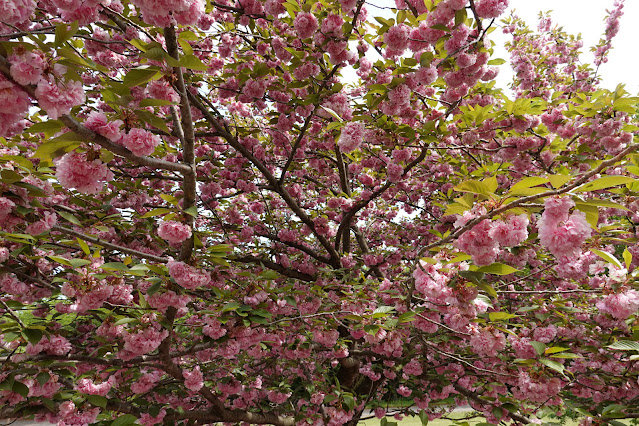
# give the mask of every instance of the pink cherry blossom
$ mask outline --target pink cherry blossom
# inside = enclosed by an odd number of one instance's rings
[[[149,327],[132,333],[124,332],[124,353],[120,352],[120,357],[123,359],[130,359],[136,356],[147,354],[157,349],[161,343],[168,335],[168,330],[163,330],[159,331],[153,327]]]
[[[10,215],[12,211],[15,206],[15,203],[9,199],[5,197],[0,197],[0,222],[2,222]]]
[[[97,384],[92,380],[88,378],[84,378],[79,380],[76,385],[76,389],[81,392],[89,395],[93,395],[106,396],[111,389],[115,381],[114,376],[110,376],[108,380],[101,383]]]
[[[338,37],[342,36],[342,25],[344,24],[344,20],[341,16],[333,14],[329,14],[326,18],[322,20],[321,25],[321,32],[327,36]]]
[[[198,269],[181,262],[171,261],[167,263],[168,270],[171,276],[177,283],[179,285],[188,289],[193,289],[200,287],[207,286],[211,279],[209,273],[203,270]]]
[[[470,343],[472,350],[479,355],[486,356],[495,356],[505,348],[506,344],[506,339],[503,333],[493,328],[482,328],[478,333],[471,336]]]
[[[33,13],[37,4],[32,0],[2,0],[0,3],[0,16],[2,16],[2,20],[11,25],[16,25],[21,26],[26,24]]]
[[[361,146],[364,136],[365,128],[363,123],[355,122],[348,122],[342,129],[342,131],[338,141],[338,145],[343,152],[351,152],[357,149]]]
[[[555,257],[570,257],[576,255],[581,251],[581,247],[585,240],[591,235],[592,231],[590,225],[587,221],[584,213],[579,211],[575,211],[564,221],[560,223],[553,223],[556,218],[543,215],[538,223],[539,237],[541,244],[549,250]]]
[[[87,117],[84,123],[85,127],[101,135],[114,142],[119,140],[122,136],[120,128],[124,123],[120,120],[109,121],[104,113],[95,111],[92,111]]]
[[[508,0],[480,0],[476,5],[476,11],[479,17],[484,18],[495,18],[503,14],[508,6]]]
[[[203,376],[200,370],[200,366],[195,366],[191,371],[183,370],[183,375],[185,379],[184,383],[187,389],[192,390],[190,391],[196,392],[200,390],[203,386],[204,382],[203,381]]]
[[[27,234],[36,235],[49,231],[52,227],[56,225],[57,221],[57,217],[55,213],[45,212],[44,214],[44,218],[27,226],[25,231]]]
[[[10,56],[11,64],[10,72],[13,79],[19,84],[23,85],[38,84],[43,77],[42,74],[46,65],[45,60],[42,53],[37,51],[33,51],[18,55]]]
[[[384,37],[384,41],[387,45],[388,49],[392,50],[394,55],[401,55],[408,46],[410,29],[407,25],[403,24],[399,24],[392,27],[385,33]]]
[[[104,187],[104,183],[113,179],[113,175],[109,168],[98,159],[88,161],[85,153],[72,152],[65,155],[56,161],[56,177],[64,188],[74,188],[80,192],[87,194],[95,194],[101,191]]]
[[[144,129],[134,128],[129,131],[129,133],[123,135],[121,139],[121,143],[134,154],[140,156],[146,156],[151,154],[154,152],[155,148],[161,141],[160,137]]]
[[[301,39],[306,39],[310,37],[317,31],[319,27],[317,19],[313,14],[305,12],[299,12],[294,21],[294,26],[298,36]]]
[[[639,309],[639,293],[635,290],[628,290],[621,293],[610,294],[603,299],[597,302],[596,306],[601,312],[609,314],[617,319],[625,319],[636,313]]]
[[[24,115],[28,110],[31,103],[25,91],[24,91],[16,85],[0,76],[0,113],[7,114],[14,114],[20,116]]]
[[[55,82],[51,78],[39,80],[35,93],[38,103],[51,119],[57,119],[61,116],[69,113],[73,107],[82,104],[86,98],[83,86],[80,81],[68,80],[65,82]]]
[[[192,236],[192,231],[190,226],[179,222],[173,221],[161,221],[158,227],[158,235],[162,238],[168,241],[173,245],[179,244]]]

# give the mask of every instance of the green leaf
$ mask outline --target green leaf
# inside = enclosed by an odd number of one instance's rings
[[[222,308],[221,312],[225,312],[234,311],[241,307],[240,303],[236,302],[229,302]]]
[[[411,322],[415,320],[416,313],[414,312],[406,312],[399,315],[398,319],[400,323],[402,323]]]
[[[599,211],[596,206],[588,205],[579,202],[575,204],[575,208],[584,213],[585,213],[586,219],[593,229],[598,230],[599,215]]]
[[[36,377],[36,381],[41,385],[43,385],[47,383],[50,379],[51,378],[48,372],[40,372]]]
[[[490,312],[489,314],[489,318],[491,322],[495,322],[499,321],[506,320],[518,317],[518,315],[511,314],[506,312]]]
[[[183,56],[180,60],[180,65],[186,68],[193,70],[202,71],[206,71],[208,68],[199,58],[192,54]]]
[[[124,263],[118,262],[108,262],[100,266],[101,269],[113,270],[128,271],[129,271],[129,269]]]
[[[183,31],[178,35],[178,39],[182,40],[197,41],[199,40],[198,36],[192,31],[188,30],[187,31]]]
[[[549,347],[551,348],[547,348],[544,352],[546,355],[550,355],[551,354],[565,351],[570,349],[571,348],[559,347]]]
[[[114,323],[115,326],[120,325],[122,325],[137,321],[139,320],[137,318],[133,318],[127,317],[119,320]]]
[[[80,226],[82,225],[80,221],[72,214],[67,212],[61,211],[56,212],[63,218],[69,222],[76,225]]]
[[[74,21],[71,25],[64,23],[57,24],[55,30],[55,35],[54,44],[56,47],[60,46],[65,42],[71,38],[78,30],[79,26],[78,21]]]
[[[108,401],[105,397],[97,395],[86,395],[85,397],[88,402],[93,405],[96,406],[104,408],[106,407]]]
[[[375,335],[379,332],[380,328],[380,326],[379,325],[371,324],[366,324],[363,329],[367,333],[374,336]]]
[[[76,239],[82,250],[87,256],[90,256],[91,254],[90,249],[87,243],[83,240],[79,238],[76,238]]]
[[[196,205],[194,205],[184,210],[184,212],[191,216],[196,217],[198,216],[198,210]]]
[[[544,343],[536,341],[529,341],[530,345],[534,348],[538,355],[543,355],[546,349],[546,345]]]
[[[448,205],[446,210],[443,215],[443,216],[447,216],[457,214],[462,214],[468,210],[470,209],[470,208],[459,203],[455,203]]]
[[[133,39],[129,41],[129,43],[143,52],[146,52],[147,48],[147,47],[141,40],[137,39]]]
[[[193,49],[191,45],[185,40],[178,40],[179,45],[181,46],[184,53],[184,54],[188,55],[192,55],[193,53]]]
[[[114,420],[111,424],[111,426],[126,426],[135,424],[136,420],[137,420],[136,416],[130,414],[126,414],[121,416]]]
[[[355,406],[355,401],[352,395],[348,393],[343,393],[342,395],[342,399],[344,404],[348,409],[349,411],[353,409]]]
[[[471,180],[460,183],[453,189],[460,192],[468,192],[487,196],[494,195],[487,185],[482,182],[475,180]]]
[[[8,184],[12,184],[18,182],[20,182],[23,178],[23,176],[13,170],[5,169],[0,172],[0,181],[3,183]]]
[[[123,81],[124,84],[129,87],[136,86],[147,82],[154,78],[158,74],[158,70],[154,68],[149,68],[145,66],[144,67],[136,68],[131,70],[124,76]]]
[[[591,253],[592,252],[601,258],[605,260],[605,261],[614,265],[619,269],[623,269],[623,267],[619,261],[612,255],[606,252],[600,250],[594,249],[590,249]]]
[[[62,130],[64,126],[63,123],[58,120],[48,120],[50,121],[45,121],[33,124],[23,132],[30,133],[56,133]]]
[[[157,282],[147,289],[147,295],[151,296],[157,292],[161,287],[162,283],[163,282],[159,281]]]
[[[556,189],[559,188],[568,182],[572,179],[572,177],[568,175],[548,175],[547,177],[550,182],[552,187]]]
[[[607,347],[611,349],[628,351],[632,350],[637,351],[639,351],[639,342],[634,341],[620,340],[608,346]]]
[[[500,263],[493,263],[493,264],[481,267],[477,269],[477,272],[480,272],[488,274],[499,275],[507,275],[520,271],[508,265]]]
[[[494,298],[496,298],[499,296],[498,295],[494,288],[490,285],[483,282],[481,282],[478,286],[481,290],[485,291],[488,295]]]
[[[619,209],[630,211],[627,207],[609,200],[593,199],[589,199],[584,201],[578,201],[577,204],[582,204],[590,206],[603,207]]]
[[[35,345],[40,342],[41,338],[42,340],[43,333],[41,330],[29,328],[26,328],[22,330],[22,334],[28,341],[30,344]]]
[[[489,60],[487,64],[490,65],[494,66],[495,65],[501,65],[507,62],[506,61],[506,60],[500,58],[496,58],[496,59]]]
[[[73,258],[68,260],[71,266],[76,269],[87,265],[91,263],[91,261],[86,259],[79,259]]]
[[[340,117],[338,113],[332,109],[324,106],[322,106],[322,110],[323,109],[340,122],[341,122],[345,121]]]
[[[629,268],[632,262],[632,255],[627,248],[626,248],[622,254],[626,268],[627,269]]]
[[[565,370],[564,366],[560,363],[559,362],[544,358],[543,358],[539,360],[539,362],[551,369],[563,375]]]
[[[160,61],[166,61],[169,65],[174,66],[179,66],[179,62],[168,54],[160,45],[155,45],[157,46],[147,50],[144,54],[140,55],[140,56],[148,58],[153,60]]]
[[[555,354],[551,355],[550,354],[551,358],[568,359],[576,359],[583,358],[583,356],[578,354],[563,352]]]
[[[86,140],[73,132],[68,132],[58,137],[50,140],[44,143],[37,148],[32,158],[36,158],[44,160],[48,160],[59,157],[79,146],[79,145]]]
[[[46,257],[56,262],[66,266],[72,266],[68,259],[58,256],[51,255]]]
[[[379,318],[384,317],[388,314],[394,311],[396,309],[392,306],[381,306],[377,308],[376,308],[374,312],[373,313],[372,318]]]
[[[421,422],[422,426],[427,426],[429,421],[429,419],[428,412],[427,414],[424,410],[420,410],[418,416]]]
[[[485,276],[485,274],[481,272],[477,271],[460,271],[459,270],[458,275],[468,280],[473,283],[478,285],[481,284]]]
[[[147,98],[140,101],[139,105],[140,107],[155,106],[163,106],[175,104],[172,102],[167,100],[161,99],[157,99]]]
[[[166,214],[171,212],[173,210],[166,208],[156,208],[147,212],[143,215],[140,217],[143,218],[153,217]]]
[[[610,188],[620,186],[629,183],[634,183],[639,181],[637,179],[625,176],[603,176],[574,189],[575,192],[583,192],[592,191]]]
[[[29,389],[25,384],[21,383],[23,382],[15,381],[12,387],[12,391],[26,398],[27,397],[29,392]]]
[[[134,112],[137,117],[144,122],[165,132],[170,134],[171,132],[166,123],[163,119],[146,110],[135,110]]]
[[[523,179],[516,183],[510,188],[509,193],[514,193],[521,189],[534,187],[549,182],[549,178],[539,177],[528,177]]]

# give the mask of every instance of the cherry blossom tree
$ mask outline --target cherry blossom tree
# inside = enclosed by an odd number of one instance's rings
[[[354,425],[363,417],[417,415],[426,423],[468,403],[490,422],[538,423],[548,413],[579,415],[587,425],[639,417],[639,292],[637,288],[639,202],[636,103],[620,85],[614,92],[599,87],[598,67],[604,64],[622,14],[623,1],[612,3],[593,66],[580,61],[582,42],[542,16],[536,31],[514,16],[501,21],[508,0],[398,0],[390,8],[370,0],[213,0],[0,0],[0,391],[0,418],[32,418],[64,425],[195,424]],[[490,34],[499,27],[512,37],[507,46],[515,76],[510,92],[496,86],[494,79],[503,60],[494,57]],[[411,409],[389,408],[396,399],[406,399]]]

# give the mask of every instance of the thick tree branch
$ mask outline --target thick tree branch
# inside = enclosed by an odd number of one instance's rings
[[[111,243],[105,241],[62,226],[56,225],[51,229],[65,234],[74,236],[88,242],[125,253],[159,263],[164,263],[168,262],[168,258],[157,256]]]
[[[190,103],[187,94],[182,67],[174,67],[173,71],[177,79],[175,86],[180,97],[180,106],[181,122],[175,120],[178,127],[178,134],[181,136],[183,145],[183,159],[184,165],[188,167],[188,171],[184,171],[184,179],[182,185],[182,189],[184,194],[183,203],[183,209],[186,210],[195,205],[197,195],[196,192],[196,176],[194,146],[194,128],[192,120]],[[175,30],[175,26],[164,28],[164,34],[168,53],[175,59],[179,61],[179,52]],[[179,258],[180,261],[186,262],[190,259],[193,249],[195,237],[193,233],[190,238],[183,242]],[[186,214],[183,221],[192,228],[194,224],[194,216]]]
[[[246,263],[262,264],[265,267],[281,274],[288,277],[303,280],[301,281],[313,282],[318,278],[312,275],[306,274],[299,271],[288,268],[267,259],[261,258],[254,256],[239,256],[231,259],[230,260]]]

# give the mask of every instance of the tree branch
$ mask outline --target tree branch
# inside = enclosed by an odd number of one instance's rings
[[[267,167],[258,159],[231,134],[211,113],[202,103],[197,96],[187,91],[189,98],[195,107],[199,109],[203,114],[206,120],[215,127],[215,128],[228,143],[245,158],[258,168],[264,177],[269,183],[275,192],[279,194],[289,207],[300,219],[303,223],[309,227],[322,246],[326,249],[330,256],[331,260],[331,265],[335,267],[339,267],[339,255],[327,239],[316,231],[314,223],[306,213],[301,208],[294,199],[279,182]]]
[[[229,259],[236,261],[244,263],[248,263],[261,264],[265,267],[281,274],[288,277],[298,279],[309,282],[314,282],[317,278],[316,276],[303,273],[294,269],[286,268],[283,266],[267,259],[261,258],[254,256],[242,256]]]
[[[108,242],[102,240],[62,226],[56,225],[51,229],[55,231],[74,236],[88,242],[125,253],[133,255],[137,257],[147,259],[159,263],[168,263],[168,258],[153,255]]]

